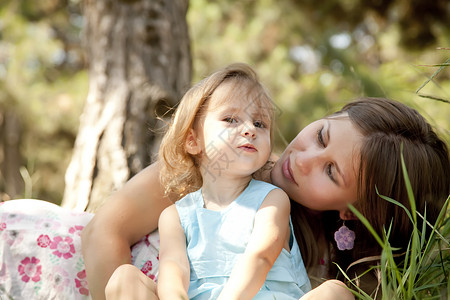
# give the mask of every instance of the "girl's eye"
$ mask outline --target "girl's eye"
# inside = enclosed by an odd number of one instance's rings
[[[238,121],[233,117],[227,117],[223,120],[226,122],[232,124],[232,123],[236,123]]]
[[[323,127],[321,128],[317,131],[317,137],[319,144],[323,147],[325,147],[326,146],[323,138]]]
[[[260,121],[256,121],[252,124],[256,127],[259,128],[264,128],[266,127],[264,123],[265,122]]]

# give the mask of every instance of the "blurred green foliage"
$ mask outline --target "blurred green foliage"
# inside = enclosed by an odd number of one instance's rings
[[[80,42],[81,21],[80,5],[75,1],[11,1],[2,1],[0,8],[0,111],[15,110],[21,121],[21,134],[22,174],[26,179],[27,190],[32,193],[15,197],[31,197],[43,199],[58,203],[61,199],[64,186],[64,174],[67,167],[78,128],[79,118],[87,94],[88,80],[83,54]]]
[[[420,65],[443,63],[450,55],[450,50],[437,50],[438,46],[449,45],[449,29],[441,12],[436,17],[433,29],[434,35],[427,37],[427,43],[421,40],[425,33],[405,37],[408,32],[402,24],[408,21],[413,26],[429,18],[436,8],[442,6],[443,1],[436,1],[434,7],[421,12],[422,16],[411,20],[416,11],[409,16],[403,13],[412,9],[412,4],[401,1],[327,1],[320,6],[314,1],[265,0],[261,1],[222,1],[192,0],[188,17],[190,25],[195,75],[195,81],[206,75],[212,70],[233,61],[243,61],[255,66],[262,80],[269,88],[280,110],[278,125],[283,137],[277,136],[277,151],[283,150],[283,140],[289,141],[308,123],[336,110],[344,103],[359,96],[371,96],[388,97],[407,103],[426,115],[429,120],[438,126],[448,141],[450,106],[416,96],[415,91],[435,71],[436,67],[424,67]],[[424,93],[449,98],[450,84],[448,71],[441,73],[423,89]],[[409,47],[416,37],[415,48]]]
[[[436,49],[450,44],[450,31],[447,22],[450,13],[445,1],[396,1],[330,0],[318,5],[318,1],[272,0],[191,0],[188,14],[195,82],[214,70],[232,62],[246,62],[253,65],[271,92],[279,109],[275,152],[279,152],[306,124],[336,110],[346,102],[359,96],[377,96],[393,98],[418,109],[437,127],[443,137],[449,141],[450,104],[418,96],[415,92],[440,66],[433,66],[445,62],[450,56],[450,49]],[[82,46],[82,0],[3,0],[0,5],[0,111],[13,110],[20,115],[23,131],[21,149],[24,167],[31,179],[32,194],[27,196],[59,203],[64,189],[64,173],[69,161],[78,126],[79,119],[88,89],[87,61]],[[421,89],[421,94],[450,100],[450,69],[446,68]]]

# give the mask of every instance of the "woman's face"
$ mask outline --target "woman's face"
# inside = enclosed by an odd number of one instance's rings
[[[357,175],[359,167],[359,154],[363,136],[353,125],[346,114],[341,115],[319,120],[305,127],[287,147],[275,165],[271,173],[272,182],[283,190],[295,201],[310,209],[319,211],[330,210],[336,210],[343,213],[347,212],[347,203],[354,203],[357,198]]]

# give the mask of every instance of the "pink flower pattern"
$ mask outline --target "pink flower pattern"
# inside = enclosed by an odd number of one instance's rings
[[[62,295],[66,287],[70,285],[70,276],[68,272],[64,269],[64,267],[57,265],[59,266],[54,266],[51,271],[51,274],[49,274],[48,278],[52,283],[53,288],[60,294]]]
[[[78,236],[82,235],[81,234],[82,229],[83,231],[84,226],[76,225],[74,226],[69,228],[69,232],[70,234],[74,234]]]
[[[150,245],[150,243],[148,239],[148,238],[150,234],[147,234],[144,238],[144,242],[147,247],[151,246]]]
[[[141,269],[141,270],[146,276],[153,280],[155,280],[155,275],[150,272],[153,270],[153,264],[151,260],[147,260]]]
[[[18,266],[18,270],[20,274],[22,277],[22,281],[27,282],[31,279],[32,281],[37,282],[40,280],[41,270],[42,266],[39,264],[40,260],[35,257],[29,258],[31,257],[26,257],[26,258],[22,260],[20,265]]]
[[[75,278],[75,282],[76,286],[79,290],[80,294],[88,296],[89,294],[88,286],[86,278],[86,271],[84,270],[82,271],[77,273],[77,277],[79,278]]]
[[[38,237],[37,242],[38,246],[43,247],[41,248],[45,248],[47,247],[51,244],[51,240],[48,235],[44,235],[42,234]]]
[[[57,249],[52,253],[61,258],[62,257],[66,259],[68,259],[72,257],[75,252],[75,247],[74,247],[72,238],[68,237],[63,238],[60,236],[58,236],[54,238],[52,243],[50,244],[50,248],[53,249]]]
[[[142,272],[147,275],[147,273],[151,271],[153,269],[153,265],[151,261],[152,260],[148,260],[141,269]]]
[[[22,294],[33,295],[32,299],[47,299],[49,294],[57,295],[65,299],[90,299],[84,264],[80,249],[81,245],[80,233],[91,217],[85,213],[73,213],[47,202],[35,200],[15,200],[0,204],[0,255],[3,259],[0,263],[0,286],[15,299],[20,299]],[[159,245],[159,236],[157,232],[146,236],[132,247],[133,259],[132,263],[142,270],[150,278],[154,279],[158,271],[159,264],[157,256]]]

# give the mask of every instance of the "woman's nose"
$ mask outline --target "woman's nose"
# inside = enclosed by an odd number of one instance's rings
[[[313,153],[306,151],[301,151],[300,153],[299,151],[295,157],[295,162],[294,167],[298,169],[299,173],[300,172],[304,175],[308,175],[311,171],[318,160],[318,156]]]

